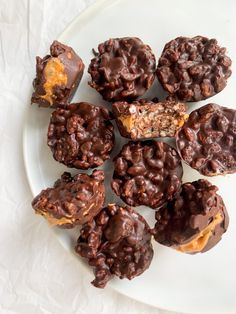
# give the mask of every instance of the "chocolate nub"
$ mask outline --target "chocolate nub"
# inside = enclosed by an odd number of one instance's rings
[[[180,158],[177,152],[174,148],[163,142],[159,141],[150,140],[148,141],[144,141],[130,142],[124,146],[118,155],[114,158],[114,167],[115,167],[111,186],[114,192],[126,203],[131,206],[145,205],[154,208],[158,208],[173,197],[179,190],[181,186],[181,180],[183,171]]]
[[[166,44],[159,61],[156,73],[159,80],[163,88],[169,93],[176,96],[182,101],[192,102],[206,99],[218,93],[224,89],[227,83],[227,79],[231,76],[231,67],[232,61],[226,54],[226,49],[219,46],[216,39],[210,39],[201,36],[197,36],[192,38],[183,37],[179,37]]]
[[[91,220],[94,216],[98,214],[104,204],[105,196],[105,188],[103,183],[104,179],[104,171],[95,170],[90,176],[84,173],[77,174],[73,178],[70,173],[65,172],[60,179],[56,181],[53,188],[49,188],[42,190],[38,196],[36,196],[32,202],[32,206],[37,214],[41,215],[52,225],[59,226],[63,228],[72,228],[79,224],[83,224]]]
[[[181,193],[155,213],[156,223],[153,232],[155,240],[160,243],[185,253],[193,254],[201,252],[202,253],[208,251],[220,241],[222,236],[226,231],[228,227],[229,219],[223,200],[217,193],[218,188],[206,180],[202,179],[189,183],[183,184]]]
[[[33,82],[34,91],[32,95],[31,102],[43,107],[66,107],[72,98],[79,84],[83,74],[84,69],[84,65],[81,59],[71,47],[65,45],[55,40],[50,47],[50,55],[48,55],[43,58],[37,57],[36,60],[36,77]]]
[[[114,145],[114,135],[113,126],[110,121],[111,117],[109,112],[106,108],[92,105],[92,104],[81,102],[82,103],[68,105],[66,109],[58,108],[52,113],[48,130],[48,144],[52,151],[54,159],[64,164],[69,167],[73,167],[79,169],[85,169],[97,167],[103,164],[109,157]]]
[[[126,207],[122,207],[114,204],[110,204],[100,212],[94,219],[83,226],[80,232],[80,236],[75,249],[78,254],[87,259],[89,265],[94,268],[95,279],[91,282],[95,287],[104,288],[107,283],[113,276],[117,276],[121,279],[126,278],[130,280],[144,272],[150,265],[153,255],[153,250],[151,242],[151,236],[149,226],[143,217],[130,208]]]
[[[117,125],[122,136],[135,140],[147,138],[162,137],[174,137],[177,131],[184,123],[188,117],[185,104],[171,100],[166,100],[161,102],[157,102],[141,99],[131,103],[125,102],[116,102],[112,104],[113,115],[115,116]]]
[[[205,176],[213,176],[236,172],[236,151],[235,147],[236,143],[236,110],[224,107],[214,104],[208,104],[193,111],[184,125],[177,133],[176,137],[178,150],[185,162]]]
[[[143,95],[150,87],[154,81],[156,64],[155,57],[150,47],[142,42],[139,38],[126,37],[124,38],[116,38],[108,40],[98,45],[98,52],[95,57],[91,61],[88,71],[91,76],[90,86],[94,88],[101,94],[104,99],[108,101],[131,100]]]

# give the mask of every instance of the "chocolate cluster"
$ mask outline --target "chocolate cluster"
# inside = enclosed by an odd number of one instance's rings
[[[226,54],[226,49],[219,46],[216,39],[211,39],[201,36],[197,36],[192,38],[184,37],[179,37],[166,44],[159,61],[156,73],[159,80],[164,89],[169,93],[176,96],[182,101],[199,101],[210,97],[218,93],[224,89],[227,83],[227,79],[231,76],[231,59]]]
[[[105,188],[103,183],[104,179],[104,172],[100,170],[95,170],[90,176],[84,173],[77,174],[73,178],[69,172],[64,172],[60,179],[55,182],[54,187],[43,190],[36,196],[32,202],[32,206],[37,214],[41,215],[52,225],[56,225],[65,228],[71,228],[79,224],[83,224],[91,220],[101,209],[104,204],[105,198]]]
[[[113,204],[108,204],[94,219],[82,226],[75,250],[78,254],[87,259],[89,265],[94,268],[95,278],[92,283],[95,287],[104,288],[108,281],[114,276],[121,278],[126,278],[130,280],[144,272],[150,265],[153,255],[153,250],[151,242],[151,236],[149,227],[144,218],[132,209],[127,207],[123,207]]]
[[[202,174],[208,176],[222,175],[223,174],[236,172],[236,110],[231,109],[214,104],[208,104],[191,112],[189,118],[181,129],[177,132],[177,146],[180,153],[185,162],[189,164],[193,168],[197,170]]]
[[[178,102],[172,99],[170,99],[160,102],[143,99],[139,99],[130,103],[124,101],[112,103],[112,110],[115,117],[117,125],[122,136],[135,140],[148,138],[161,137],[174,137],[177,131],[184,123],[188,117],[186,110],[186,104]]]
[[[155,215],[156,219],[156,223],[153,232],[155,240],[164,245],[169,246],[179,251],[191,254],[208,251],[220,241],[222,236],[226,231],[228,226],[229,220],[226,208],[222,199],[217,193],[218,188],[210,183],[209,181],[202,179],[200,180],[183,184],[181,193],[163,207],[157,211]]]
[[[113,126],[110,120],[111,118],[109,112],[106,108],[97,106],[84,102],[80,102],[80,103],[68,105],[66,109],[58,108],[52,113],[48,130],[48,144],[52,151],[54,159],[70,167],[81,169],[85,169],[97,167],[103,164],[109,157],[114,144],[114,137]]]
[[[114,172],[111,186],[114,192],[127,204],[133,206],[145,205],[154,208],[158,208],[173,197],[179,190],[181,185],[182,172],[183,172],[180,158],[177,152],[174,148],[163,142],[159,141],[150,140],[142,142],[140,141],[134,142],[130,142],[124,146],[118,155],[114,158]]]
[[[150,47],[142,42],[139,38],[131,37],[126,37],[122,38],[112,38],[98,45],[98,52],[95,57],[91,61],[88,71],[91,76],[90,86],[96,89],[102,96],[106,100],[110,101],[129,100],[137,98],[138,96],[142,96],[150,87],[154,81],[156,65],[155,57]]]
[[[34,91],[32,95],[31,102],[44,107],[66,107],[72,98],[79,84],[83,74],[84,68],[85,67],[81,59],[72,48],[57,41],[54,41],[50,47],[50,55],[46,55],[44,58],[36,57],[36,77],[33,82]]]

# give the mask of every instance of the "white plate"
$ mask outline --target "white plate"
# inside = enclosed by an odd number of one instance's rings
[[[197,1],[183,0],[173,1],[141,0],[105,0],[97,2],[83,13],[68,26],[58,40],[70,45],[79,53],[86,65],[86,71],[92,55],[91,49],[110,37],[137,36],[152,47],[158,59],[165,43],[174,38],[181,35],[185,36],[204,35],[215,38],[223,45],[227,47],[230,56],[236,59],[236,43],[235,39],[236,19],[236,4],[234,0],[224,2],[220,0]],[[212,178],[210,181],[217,184],[227,206],[230,216],[230,227],[220,243],[213,249],[207,253],[192,256],[178,253],[171,249],[165,248],[154,243],[155,255],[149,270],[139,277],[131,281],[125,280],[112,280],[109,285],[125,295],[154,306],[175,311],[195,313],[236,313],[236,273],[235,269],[236,261],[236,202],[234,192],[236,184],[236,175],[229,176]],[[26,119],[24,135],[24,160],[30,186],[34,195],[38,194],[42,189],[52,184],[66,168],[53,160],[51,153],[46,144],[46,131],[51,110],[29,106],[29,113]],[[100,104],[104,103],[98,93],[87,85],[88,75],[85,70],[85,74],[74,99]],[[210,99],[210,101],[231,107],[235,106],[235,93],[236,77],[234,73],[229,80],[228,85],[222,93]],[[54,229],[59,240],[68,251],[72,252],[71,247],[75,240],[75,232]],[[200,177],[199,173],[185,166],[184,181],[192,181]],[[156,81],[148,96],[160,96],[159,86]],[[112,162],[106,162],[106,171],[111,175],[112,169]],[[153,217],[153,211],[145,209],[144,213],[145,217]],[[117,139],[117,148],[113,155],[118,152],[122,144],[121,140]],[[190,105],[191,109],[207,103],[207,101]],[[114,195],[109,192],[108,199],[113,199]],[[78,264],[82,261],[77,257]]]

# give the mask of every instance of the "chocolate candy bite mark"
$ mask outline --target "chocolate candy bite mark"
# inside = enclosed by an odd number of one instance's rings
[[[181,186],[181,180],[183,171],[180,158],[176,150],[164,142],[149,140],[149,141],[140,142],[140,141],[127,143],[129,144],[124,145],[120,153],[114,158],[114,172],[111,186],[113,190],[123,201],[132,206],[146,205],[152,208],[158,208],[173,197],[179,190]]]
[[[90,176],[86,174],[78,174],[72,177],[70,173],[65,172],[60,179],[56,181],[53,188],[48,188],[44,190],[37,196],[36,196],[32,202],[32,206],[37,214],[41,215],[52,225],[56,225],[65,228],[72,228],[77,225],[85,223],[93,218],[101,209],[104,203],[105,197],[105,188],[103,183],[104,179],[104,172],[96,170]]]
[[[130,280],[144,272],[150,265],[153,255],[153,250],[151,240],[150,228],[144,218],[137,213],[133,209],[126,207],[122,207],[114,204],[110,204],[100,212],[94,219],[83,226],[80,233],[75,250],[81,256],[87,259],[89,265],[94,268],[95,278],[92,283],[95,287],[104,288],[107,283],[113,276],[117,276],[121,279],[126,278]]]
[[[68,105],[66,109],[58,108],[52,113],[48,130],[48,144],[52,151],[54,159],[70,167],[84,169],[93,168],[102,165],[109,157],[114,144],[114,133],[112,123],[109,121],[111,117],[109,111],[103,107],[99,107],[82,101],[81,103]]]
[[[191,113],[188,120],[181,129],[177,132],[176,139],[178,149],[185,162],[202,174],[208,176],[213,176],[236,172],[236,110],[231,109],[214,104],[207,104]]]
[[[206,246],[209,241],[210,238],[215,232],[216,227],[221,224],[224,219],[223,213],[219,212],[221,213],[216,214],[211,223],[197,235],[194,239],[189,242],[176,247],[177,250],[182,252],[187,253],[201,252]]]
[[[226,54],[226,49],[219,46],[216,39],[210,39],[201,36],[197,36],[192,38],[183,37],[179,37],[166,44],[160,58],[156,72],[158,78],[163,88],[169,93],[176,96],[183,101],[197,101],[206,99],[218,93],[224,89],[227,83],[227,79],[231,76],[231,67],[232,61]]]
[[[217,193],[218,188],[206,180],[199,180],[191,183],[187,183],[183,184],[181,193],[157,211],[155,216],[157,221],[153,230],[153,233],[156,241],[164,245],[169,246],[179,251],[192,254],[207,251],[217,244],[221,239],[222,235],[226,232],[229,221],[228,214],[222,199]]]
[[[80,57],[76,54],[72,48],[62,44],[58,41],[54,41],[49,49],[51,54],[46,56],[42,59],[39,57],[36,58],[36,77],[33,82],[34,92],[30,101],[44,107],[66,107],[73,96],[79,84],[83,74],[84,69],[84,65]]]
[[[177,102],[174,100],[167,100],[160,102],[155,102],[143,99],[131,103],[123,102],[116,102],[112,104],[112,109],[121,135],[134,140],[146,138],[161,137],[173,137],[177,131],[184,123],[188,117],[185,104]]]
[[[117,38],[106,41],[98,45],[98,52],[95,57],[91,61],[88,71],[91,76],[90,86],[96,89],[102,96],[105,100],[112,101],[126,100],[134,99],[142,95],[149,89],[153,82],[155,77],[155,70],[156,64],[155,57],[150,47],[142,42],[139,38],[126,37],[124,38]]]

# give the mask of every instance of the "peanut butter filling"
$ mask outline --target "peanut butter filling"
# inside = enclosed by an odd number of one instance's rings
[[[223,218],[222,213],[220,212],[218,213],[217,213],[213,220],[205,229],[200,232],[198,236],[188,243],[176,247],[176,250],[186,253],[191,253],[198,252],[202,251],[207,244],[211,236],[214,231],[216,226],[222,222]]]
[[[118,118],[126,129],[128,131],[126,132],[131,132],[132,128],[133,128],[133,124],[134,122],[132,117],[131,115],[129,116],[122,116],[118,117]]]
[[[187,120],[189,116],[190,115],[186,114],[181,118],[183,119],[178,120],[177,123],[177,128],[178,128],[182,127]]]
[[[66,217],[59,218],[59,219],[54,217],[54,216],[49,213],[45,212],[37,212],[36,210],[36,214],[42,215],[50,224],[54,226],[56,225],[73,224],[73,222],[74,222],[72,218]]]
[[[44,70],[44,73],[46,81],[44,85],[45,94],[40,97],[46,100],[52,105],[53,103],[53,97],[54,97],[53,93],[53,89],[56,85],[59,86],[66,85],[67,83],[67,75],[66,75],[64,70],[64,66],[61,61],[57,58],[51,58],[47,63]]]

